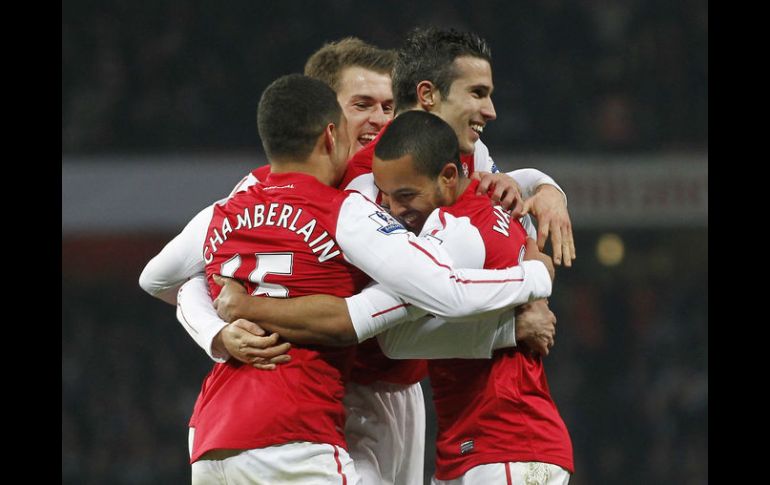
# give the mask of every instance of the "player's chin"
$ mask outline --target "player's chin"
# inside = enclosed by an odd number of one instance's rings
[[[460,141],[460,149],[461,153],[470,154],[474,153],[475,149],[475,140],[469,138]]]

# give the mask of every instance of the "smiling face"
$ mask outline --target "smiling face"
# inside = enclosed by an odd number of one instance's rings
[[[350,156],[371,142],[379,132],[394,116],[394,106],[391,82],[391,76],[355,66],[344,69],[340,76],[339,86],[337,90],[337,98],[347,120],[347,130],[350,141]]]
[[[458,138],[461,153],[473,153],[475,143],[479,138],[487,122],[496,119],[496,113],[491,98],[493,89],[491,64],[487,61],[480,58],[468,56],[460,56],[453,61],[453,67],[457,76],[450,86],[448,93],[440,93],[430,112],[440,117],[452,127]]]
[[[372,167],[375,183],[382,193],[391,214],[399,219],[409,231],[419,234],[427,218],[435,209],[451,202],[447,198],[438,179],[430,177],[415,170],[412,155],[407,154],[399,158],[392,160],[383,161],[375,155]]]

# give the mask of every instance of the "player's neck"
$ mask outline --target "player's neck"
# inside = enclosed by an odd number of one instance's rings
[[[470,184],[471,180],[465,177],[460,177],[457,182],[455,190],[454,199],[452,202],[453,204],[461,196]]]
[[[272,173],[301,173],[315,177],[320,182],[325,185],[333,186],[335,182],[334,175],[327,164],[315,159],[311,156],[307,160],[298,162],[299,161],[275,159],[270,160],[271,170]]]

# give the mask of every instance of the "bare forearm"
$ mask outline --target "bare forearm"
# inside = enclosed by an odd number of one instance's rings
[[[288,299],[243,296],[239,298],[231,313],[231,319],[243,318],[254,322],[269,332],[276,332],[284,339],[294,343],[342,346],[357,343],[356,336],[344,299],[326,295],[313,295]]]

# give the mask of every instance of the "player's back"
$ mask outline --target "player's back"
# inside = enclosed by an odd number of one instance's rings
[[[480,464],[507,461],[546,461],[572,470],[572,449],[568,432],[551,398],[541,359],[530,355],[525,349],[511,348],[496,351],[492,359],[442,359],[429,361],[428,365],[438,422],[436,477],[444,480],[458,477],[472,467]],[[442,244],[458,266],[497,269],[519,265],[524,253],[527,234],[521,223],[497,206],[493,207],[485,195],[474,195],[479,182],[473,181],[453,206],[442,208],[429,218],[423,231],[442,240]]]
[[[278,297],[291,297],[322,293],[345,297],[360,291],[369,278],[346,262],[335,240],[337,216],[345,194],[338,190],[324,185],[305,173],[272,174],[264,181],[236,194],[216,207],[203,250],[212,296],[218,296],[219,288],[210,278],[214,274],[233,277],[243,282],[251,294]],[[209,450],[220,448],[256,448],[293,441],[310,441],[345,446],[342,430],[344,423],[344,411],[341,403],[353,353],[353,347],[339,348],[295,345],[289,352],[293,360],[272,371],[262,371],[233,360],[216,365],[204,382],[191,422],[196,429],[192,460]]]

